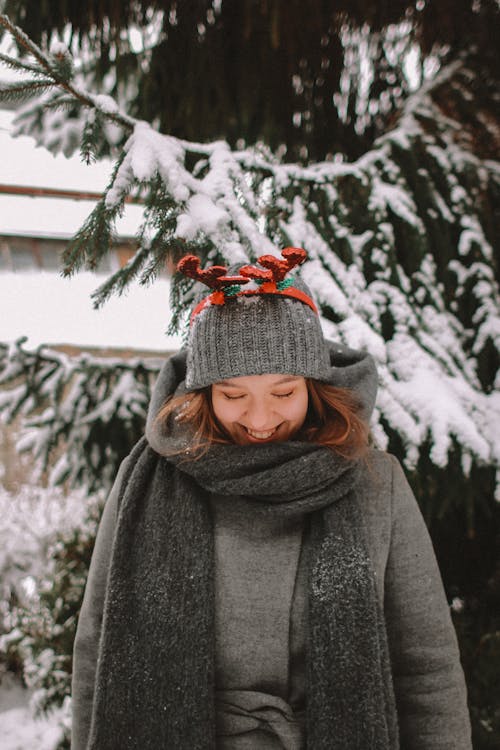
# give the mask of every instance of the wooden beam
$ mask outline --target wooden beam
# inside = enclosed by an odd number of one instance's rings
[[[0,194],[16,195],[34,197],[47,197],[77,200],[99,201],[102,197],[103,193],[96,192],[65,189],[4,184],[0,183]],[[132,196],[127,196],[124,202],[135,204],[144,204],[144,199]]]

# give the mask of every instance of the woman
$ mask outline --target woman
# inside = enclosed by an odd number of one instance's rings
[[[75,640],[73,690],[73,750],[199,750],[349,749],[466,750],[471,748],[464,682],[454,632],[430,541],[413,495],[395,458],[367,447],[367,425],[376,394],[376,370],[370,356],[324,340],[314,302],[302,280],[288,274],[306,258],[305,250],[287,248],[280,259],[262,255],[257,266],[244,266],[229,276],[223,266],[201,271],[197,257],[185,256],[179,270],[209,286],[192,312],[188,347],[165,363],[154,390],[144,436],[121,467],[101,521]]]

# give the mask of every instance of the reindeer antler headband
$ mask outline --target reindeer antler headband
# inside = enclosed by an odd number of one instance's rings
[[[226,266],[213,266],[205,270],[200,269],[200,261],[197,256],[189,254],[185,256],[178,262],[177,270],[187,276],[201,282],[213,290],[211,294],[201,300],[192,312],[191,321],[208,305],[224,305],[228,299],[238,296],[245,296],[269,294],[294,298],[307,305],[317,314],[317,309],[311,297],[293,285],[293,278],[286,278],[287,274],[294,268],[302,264],[307,258],[307,252],[301,248],[286,247],[281,253],[283,260],[271,255],[260,256],[257,261],[262,268],[251,265],[242,266],[239,270],[239,275],[228,276]]]

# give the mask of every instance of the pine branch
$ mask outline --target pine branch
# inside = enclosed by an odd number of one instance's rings
[[[149,256],[148,261],[142,271],[140,278],[140,285],[146,285],[153,283],[161,271],[165,266],[167,259],[173,255],[173,246],[175,246],[175,242],[172,237],[172,231],[165,236],[163,232],[158,232],[153,238],[149,247]]]
[[[186,311],[190,309],[194,300],[194,287],[186,277],[176,272],[172,279],[170,298],[170,304],[172,311],[172,316],[167,331],[167,335],[175,335],[181,331],[181,324],[186,314]],[[184,342],[187,342],[188,333],[188,329],[184,328],[182,332]]]
[[[147,259],[150,252],[150,247],[146,244],[139,246],[131,259],[121,268],[113,274],[100,286],[93,292],[92,297],[94,301],[94,308],[98,309],[115,294],[121,295],[134,278],[136,278]]]
[[[56,483],[68,482],[71,487],[81,486],[90,491],[101,490],[111,484],[121,461],[142,433],[152,385],[161,363],[158,359],[144,360],[99,359],[88,355],[70,357],[43,347],[33,351],[26,350],[22,339],[9,346],[0,343],[0,413],[9,423],[18,415],[23,415],[24,423],[19,450],[29,451],[41,471],[49,470]],[[58,461],[53,462],[63,450],[64,466]],[[102,441],[106,434],[106,447],[103,451]]]
[[[0,52],[0,61],[4,63],[8,68],[18,71],[23,72],[28,72],[34,75],[45,75],[45,72],[39,67],[30,64],[23,60],[16,58],[10,57]]]
[[[96,161],[97,159],[97,148],[99,136],[103,126],[102,117],[99,112],[92,109],[88,115],[82,135],[82,140],[80,148],[81,159],[88,165]]]
[[[117,106],[109,107],[108,98],[99,97],[80,90],[70,82],[73,74],[73,65],[69,54],[57,53],[53,55],[48,55],[25,34],[20,28],[13,24],[5,14],[0,14],[0,26],[4,27],[26,51],[34,57],[49,80],[51,85],[62,89],[74,97],[75,103],[95,109],[105,118],[119,125],[129,132],[133,127],[136,121],[124,114],[119,112]],[[15,58],[8,58],[11,63],[15,65]]]
[[[43,104],[43,110],[46,111],[74,108],[75,104],[74,98],[70,96],[65,96],[59,92],[52,100],[46,101]]]
[[[107,199],[108,192],[114,185],[116,177],[125,158],[125,154],[123,153],[115,165],[111,179],[102,198],[97,204],[83,225],[66,247],[62,255],[63,275],[69,277],[82,268],[95,271],[101,259],[111,250],[114,239],[114,223],[122,211],[127,193],[123,191],[113,205],[108,208]]]
[[[43,80],[41,81],[26,81],[22,83],[9,83],[0,85],[0,102],[17,101],[22,101],[30,99],[45,92],[51,88],[53,84],[51,80]]]
[[[5,28],[13,37],[15,39],[19,46],[23,48],[37,60],[43,69],[50,73],[50,61],[43,51],[27,36],[23,30],[11,22],[8,16],[4,14],[0,14],[0,26]]]
[[[110,250],[115,241],[114,224],[121,211],[121,206],[115,206],[112,210],[106,209],[105,200],[101,199],[97,204],[80,229],[65,249],[62,255],[63,268],[62,275],[69,277],[82,268],[94,271],[98,266],[100,261]]]

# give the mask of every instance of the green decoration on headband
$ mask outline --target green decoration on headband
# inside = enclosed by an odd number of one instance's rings
[[[238,294],[241,290],[241,285],[233,285],[224,288],[224,296],[234,296]]]

